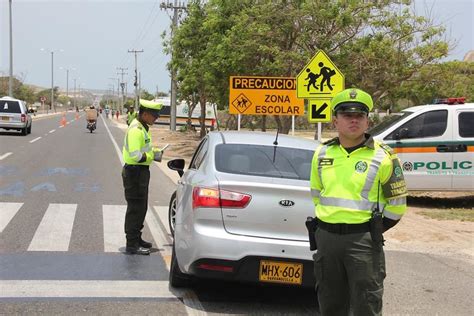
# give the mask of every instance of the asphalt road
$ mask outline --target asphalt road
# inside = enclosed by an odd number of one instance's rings
[[[155,247],[151,256],[130,256],[122,253],[125,240],[123,234],[123,220],[126,204],[123,195],[120,154],[124,132],[109,120],[99,118],[97,130],[91,134],[85,127],[84,114],[76,121],[74,113],[68,113],[65,118],[69,123],[60,128],[62,115],[39,118],[33,122],[32,134],[26,136],[0,131],[0,314],[110,314],[133,315],[139,314],[182,315],[231,314],[304,315],[315,314],[316,304],[313,291],[290,288],[270,287],[206,281],[198,283],[191,288],[179,291],[168,287],[168,273],[172,240],[167,229],[167,210],[169,198],[174,190],[176,178],[171,179],[156,165],[152,166],[149,205],[144,234],[145,239],[153,241]],[[385,284],[384,315],[472,315],[474,310],[472,300],[474,271],[472,263],[462,259],[400,251],[386,251],[388,277]]]

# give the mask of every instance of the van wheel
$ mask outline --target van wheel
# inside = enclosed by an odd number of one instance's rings
[[[170,199],[169,206],[169,215],[168,213],[169,225],[170,231],[172,236],[174,236],[175,225],[176,221],[176,190],[172,195]]]
[[[21,135],[26,136],[27,134],[27,127],[26,127],[22,129],[21,130]]]
[[[174,247],[174,243],[173,242],[173,247],[172,254],[170,270],[169,275],[169,281],[170,285],[177,288],[186,287],[190,285],[191,285],[191,278],[189,275],[182,273],[178,265]]]

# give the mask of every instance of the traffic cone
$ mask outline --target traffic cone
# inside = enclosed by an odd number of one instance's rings
[[[65,115],[64,113],[60,122],[61,126],[64,126],[62,127],[66,126],[66,121],[67,123],[65,116]]]

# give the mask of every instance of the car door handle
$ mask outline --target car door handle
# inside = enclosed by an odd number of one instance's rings
[[[449,152],[451,151],[449,146],[445,145],[439,145],[436,147],[437,151],[438,152]]]
[[[453,146],[454,148],[453,147],[453,152],[467,152],[467,145],[465,144],[459,144],[455,146]]]

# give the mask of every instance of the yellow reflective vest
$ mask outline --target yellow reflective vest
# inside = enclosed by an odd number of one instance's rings
[[[131,123],[127,130],[124,141],[123,152],[122,152],[124,163],[131,165],[150,165],[153,160],[154,156],[152,145],[151,134],[138,120],[139,119],[134,119]],[[146,160],[142,162],[139,162],[142,158],[145,153],[146,155]]]
[[[328,223],[336,223],[357,224],[369,221],[373,210],[377,205],[377,200],[384,217],[394,220],[399,220],[406,210],[406,198],[407,192],[402,170],[398,157],[393,152],[389,146],[369,138],[363,146],[349,153],[339,144],[339,139],[335,138],[321,145],[317,148],[313,157],[310,179],[311,192],[315,208],[316,216],[321,220]]]

